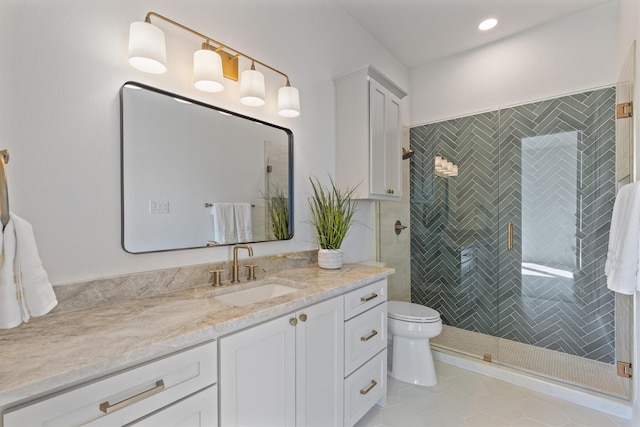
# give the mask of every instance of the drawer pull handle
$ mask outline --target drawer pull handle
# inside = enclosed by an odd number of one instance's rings
[[[361,395],[365,395],[369,393],[377,384],[378,383],[374,380],[371,380],[371,381],[370,385],[366,388],[365,389],[361,389],[360,392]]]
[[[362,302],[367,302],[378,297],[379,296],[375,293],[372,293],[370,296],[366,297],[361,297],[360,300]]]
[[[371,334],[365,337],[361,337],[360,340],[365,342],[376,336],[379,333],[375,330],[372,330]]]
[[[150,389],[123,400],[112,405],[107,401],[100,404],[99,408],[103,413],[108,414],[123,408],[152,396],[159,393],[164,390],[165,386],[163,380],[158,380],[153,388]]]

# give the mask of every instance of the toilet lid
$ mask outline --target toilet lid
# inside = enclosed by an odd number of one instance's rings
[[[435,310],[425,306],[413,303],[397,301],[388,301],[388,317],[399,320],[403,320],[417,322],[432,322],[440,319],[440,314]]]

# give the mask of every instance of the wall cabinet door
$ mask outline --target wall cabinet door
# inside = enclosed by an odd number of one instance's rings
[[[402,156],[401,131],[401,99],[406,93],[374,68],[369,66],[334,80],[336,116],[336,183],[341,187],[347,188],[358,186],[359,198],[377,200],[399,200],[402,194],[401,168]]]
[[[400,100],[376,80],[370,79],[369,83],[370,117],[370,176],[371,194],[382,196],[400,198],[402,194],[401,175],[401,122]]]
[[[311,306],[299,311],[220,339],[220,424],[226,426],[321,426],[341,424],[343,417],[343,298],[339,297]]]

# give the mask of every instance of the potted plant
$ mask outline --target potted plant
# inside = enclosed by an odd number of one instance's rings
[[[309,200],[311,215],[311,223],[315,227],[320,248],[318,255],[318,263],[321,268],[336,269],[341,268],[343,261],[343,254],[341,250],[342,243],[350,228],[355,223],[354,216],[357,209],[357,200],[351,200],[357,187],[344,190],[338,189],[330,177],[330,186],[323,186],[317,178],[310,177],[313,193]]]
[[[271,195],[263,195],[263,199],[268,213],[270,229],[275,239],[280,240],[285,240],[290,237],[289,228],[289,208],[288,199],[285,193],[280,187],[276,186]]]

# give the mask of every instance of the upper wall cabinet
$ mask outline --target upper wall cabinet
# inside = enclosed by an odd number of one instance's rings
[[[346,188],[358,185],[357,193],[361,199],[381,200],[398,200],[402,195],[401,99],[408,94],[392,82],[373,67],[369,66],[334,80],[336,108],[336,182],[339,187]]]

